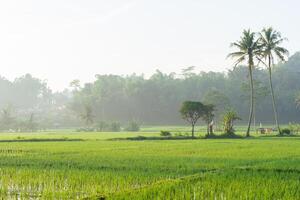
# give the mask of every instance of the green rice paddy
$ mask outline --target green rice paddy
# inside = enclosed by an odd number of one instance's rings
[[[82,133],[67,131],[58,131],[38,133],[0,133],[0,195],[2,199],[152,199],[270,199],[300,199],[300,137],[290,137],[256,136],[249,139],[194,139],[160,140],[159,133],[148,128],[142,132],[134,133]],[[123,138],[132,138],[142,136],[157,139],[127,140]]]

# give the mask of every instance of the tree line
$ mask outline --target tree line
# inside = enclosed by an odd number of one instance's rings
[[[10,81],[1,76],[0,81],[0,124],[3,124],[3,129],[10,129],[17,124],[24,127],[26,123],[37,126],[38,129],[77,127],[103,122],[127,124],[133,120],[140,124],[149,125],[164,124],[162,125],[185,124],[178,112],[183,101],[200,101],[206,104],[211,104],[215,105],[214,119],[216,124],[220,122],[226,110],[234,110],[241,119],[238,123],[246,123],[248,119],[250,100],[249,91],[251,87],[249,83],[249,72],[247,66],[239,65],[225,72],[198,72],[195,67],[186,67],[179,73],[164,73],[158,70],[149,78],[134,74],[125,76],[113,75],[97,75],[94,82],[82,84],[77,80],[72,81],[71,88],[60,92],[53,92],[45,82],[28,74]],[[295,53],[285,62],[280,62],[272,67],[272,80],[277,111],[281,123],[299,122],[300,108],[300,78],[300,53]],[[262,65],[253,68],[253,86],[254,90],[253,119],[256,123],[265,123],[272,124],[274,119],[268,69]]]

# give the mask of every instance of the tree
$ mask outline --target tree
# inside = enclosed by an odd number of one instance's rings
[[[10,130],[8,129],[12,128],[12,125],[14,121],[14,119],[12,115],[12,107],[10,106],[8,106],[6,107],[1,110],[0,117],[1,117],[0,120],[0,129],[3,130]]]
[[[216,117],[215,119],[218,120],[221,115],[224,111],[224,109],[231,107],[230,105],[230,101],[228,97],[223,93],[220,91],[216,89],[212,89],[205,93],[205,94],[203,98],[202,97],[202,102],[207,105],[211,104],[214,105],[214,113]]]
[[[36,131],[38,127],[37,127],[38,125],[35,121],[34,117],[34,113],[31,113],[28,121],[26,125],[26,130],[31,132],[35,132]]]
[[[76,79],[72,81],[71,81],[69,85],[69,86],[75,90],[76,91],[78,91],[80,88],[80,80]]]
[[[194,70],[195,70],[195,66],[191,66],[186,68],[185,68],[181,70],[182,72],[183,77],[185,78],[189,78],[195,75]]]
[[[230,110],[228,111],[224,114],[223,119],[224,130],[225,134],[234,134],[234,130],[233,125],[234,125],[234,121],[239,120],[242,118],[238,117],[237,113],[234,111]]]
[[[214,115],[215,106],[211,104],[207,104],[209,105],[204,105],[204,112],[202,117],[205,122],[206,122],[207,126],[207,134],[208,136],[212,134],[213,134],[212,126]]]
[[[86,126],[87,126],[91,125],[94,121],[94,116],[92,112],[93,112],[91,105],[87,104],[85,104],[84,107],[83,111],[80,116],[83,121],[84,119]]]
[[[275,30],[271,27],[267,28],[264,28],[260,34],[259,42],[260,42],[262,48],[261,61],[267,67],[269,74],[269,80],[270,88],[272,99],[273,110],[274,114],[274,119],[280,135],[281,133],[280,128],[278,120],[278,116],[276,104],[274,94],[274,92],[272,80],[272,67],[274,64],[274,58],[276,57],[281,61],[285,61],[285,57],[287,57],[289,53],[288,50],[283,47],[279,46],[285,39],[286,38],[282,38],[280,33]]]
[[[182,105],[180,111],[182,118],[189,122],[192,126],[192,137],[194,137],[194,127],[197,121],[203,116],[205,109],[204,105],[200,102],[188,101],[184,101]]]
[[[253,82],[253,70],[255,65],[254,64],[255,59],[260,55],[260,49],[258,41],[255,37],[255,33],[250,31],[251,30],[244,30],[240,41],[235,42],[231,44],[231,47],[233,47],[237,48],[237,51],[229,54],[228,57],[235,59],[236,59],[235,63],[235,67],[236,66],[244,62],[247,62],[250,79],[251,92],[250,95],[250,110],[248,124],[246,135],[248,137],[250,136],[250,132],[251,124],[253,116],[254,93]]]

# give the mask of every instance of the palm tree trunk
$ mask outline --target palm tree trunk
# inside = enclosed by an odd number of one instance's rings
[[[278,129],[279,134],[281,134],[280,126],[279,125],[278,120],[278,116],[275,100],[273,87],[272,78],[271,62],[271,58],[269,57],[268,59],[269,63],[267,64],[269,64],[268,68],[269,74],[269,80],[271,93],[272,99],[273,108],[274,116],[275,121],[277,129]]]
[[[252,65],[249,65],[249,71],[250,79],[251,91],[250,102],[251,100],[250,111],[249,117],[247,130],[246,135],[246,137],[249,137],[250,135],[250,129],[253,116],[254,95],[253,79],[252,70]]]

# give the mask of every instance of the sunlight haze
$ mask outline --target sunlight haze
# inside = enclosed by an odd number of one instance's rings
[[[119,74],[123,75],[135,73],[150,76],[157,68],[166,73],[173,72],[180,73],[181,69],[190,66],[196,66],[197,71],[225,71],[232,67],[232,60],[226,60],[226,56],[230,51],[229,47],[230,43],[237,40],[244,28],[250,28],[254,31],[259,31],[266,26],[272,26],[281,31],[282,35],[290,40],[285,45],[291,54],[300,50],[299,27],[300,14],[298,10],[300,6],[299,1],[293,0],[282,1],[276,0],[257,0],[247,1],[235,0],[221,1],[213,0],[207,1],[197,0],[167,0],[163,1],[151,0],[53,0],[49,1],[41,0],[8,0],[0,2],[0,57],[1,75],[11,80],[18,76],[28,73],[48,81],[49,86],[55,90],[64,90],[73,79],[79,79],[83,82],[93,81],[95,74]]]

